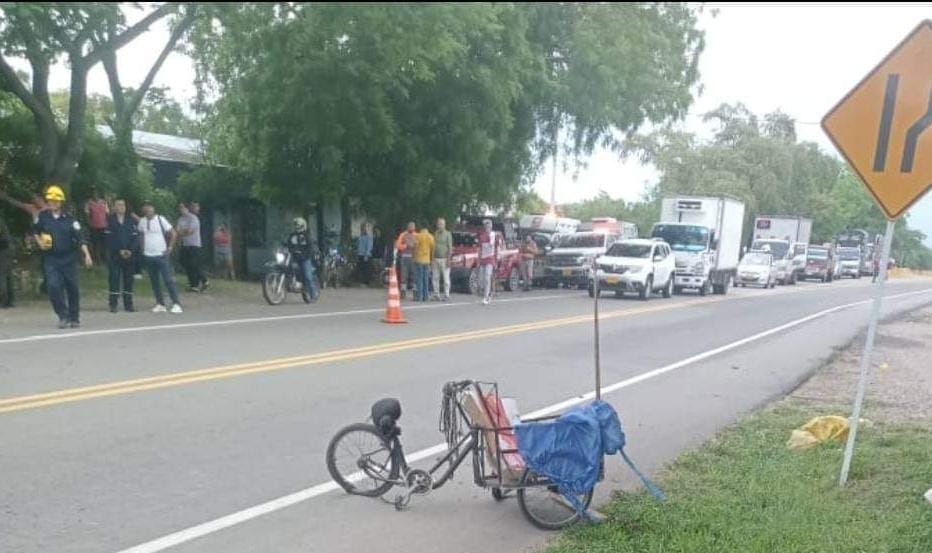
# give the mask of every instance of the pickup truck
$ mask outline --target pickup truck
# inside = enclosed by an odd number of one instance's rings
[[[595,259],[602,256],[620,238],[618,235],[599,232],[578,232],[560,239],[559,244],[546,256],[544,271],[544,281],[546,286],[551,287],[561,284],[582,287],[587,286],[589,282],[590,272]]]
[[[450,267],[451,271],[451,280],[455,288],[474,294],[479,294],[479,254],[478,233],[474,231],[465,229],[460,229],[452,231],[453,243],[453,250]],[[508,248],[501,233],[495,232],[498,239],[498,261],[495,276],[496,285],[503,284],[506,291],[515,291],[519,289],[520,283],[520,268],[521,256],[518,248]]]

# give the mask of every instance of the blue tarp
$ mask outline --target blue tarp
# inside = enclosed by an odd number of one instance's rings
[[[574,496],[587,493],[593,489],[598,480],[603,456],[621,453],[625,461],[639,477],[651,493],[659,499],[663,499],[662,493],[636,468],[624,452],[625,436],[618,415],[610,404],[597,400],[587,405],[572,409],[555,420],[518,424],[515,429],[520,453],[531,470],[550,479],[581,514],[582,507]]]

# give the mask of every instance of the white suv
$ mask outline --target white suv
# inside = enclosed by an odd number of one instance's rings
[[[641,300],[648,300],[653,292],[660,291],[666,299],[671,297],[673,292],[675,269],[675,258],[668,244],[660,240],[631,239],[616,242],[605,254],[596,260],[598,286],[599,292],[612,289],[619,298],[626,292],[637,292]],[[593,279],[590,274],[589,289],[590,297],[594,297],[595,292]]]

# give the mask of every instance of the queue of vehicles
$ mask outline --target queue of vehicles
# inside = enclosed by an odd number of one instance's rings
[[[876,244],[866,231],[856,229],[843,231],[830,243],[810,244],[813,220],[795,216],[758,216],[753,220],[752,237],[743,242],[745,205],[736,199],[720,197],[679,196],[662,199],[660,217],[646,238],[638,238],[638,227],[632,223],[604,216],[587,221],[549,215],[528,215],[519,219],[492,219],[500,243],[496,280],[505,290],[517,290],[522,284],[520,243],[529,236],[536,243],[538,252],[530,279],[535,286],[587,288],[590,294],[612,292],[619,296],[634,294],[644,300],[658,293],[666,298],[690,289],[701,295],[726,294],[730,285],[774,288],[777,284],[793,285],[802,280],[829,282],[842,277],[859,278],[873,273]],[[464,217],[453,232],[454,250],[451,266],[454,285],[474,294],[478,289],[478,236],[482,217]]]

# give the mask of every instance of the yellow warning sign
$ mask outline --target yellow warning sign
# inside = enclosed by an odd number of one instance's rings
[[[932,20],[925,20],[826,115],[822,122],[822,127],[862,180],[888,218],[897,219],[932,186]]]

